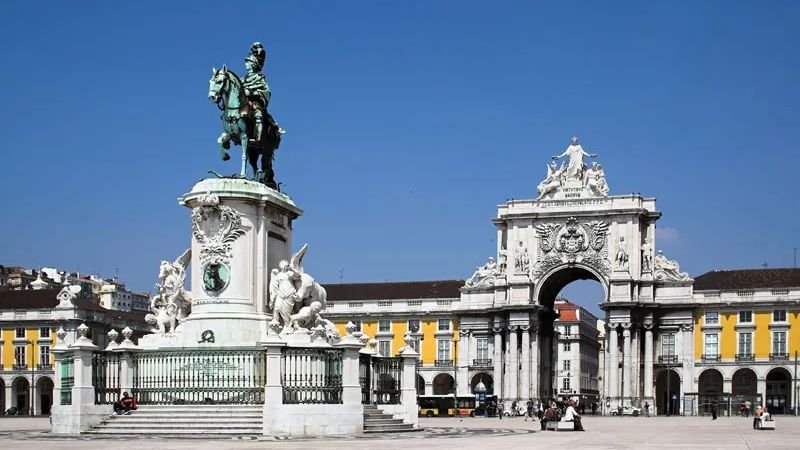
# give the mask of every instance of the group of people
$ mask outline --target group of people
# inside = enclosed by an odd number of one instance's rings
[[[513,415],[524,415],[526,421],[530,418],[531,420],[540,419],[541,429],[546,431],[547,421],[557,421],[573,422],[575,431],[585,431],[582,425],[581,416],[576,409],[576,402],[572,400],[568,400],[558,403],[554,400],[550,400],[546,409],[540,403],[535,402],[531,399],[526,404],[524,412],[520,414],[520,408],[515,400],[512,402],[511,409]],[[504,414],[504,403],[501,398],[498,402],[498,415],[501,420]]]

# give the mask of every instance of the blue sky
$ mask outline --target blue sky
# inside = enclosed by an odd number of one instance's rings
[[[798,219],[796,138],[800,119],[798,2],[784,1],[624,2],[304,1],[290,2],[56,2],[9,2],[0,17],[2,174],[3,207],[0,213],[0,264],[59,267],[120,277],[135,289],[152,289],[160,259],[173,258],[190,244],[189,213],[175,201],[210,169],[233,174],[236,164],[218,161],[215,140],[220,131],[218,112],[206,97],[211,67],[226,64],[240,72],[251,41],[262,41],[270,54],[265,71],[273,91],[271,110],[287,132],[276,161],[277,178],[306,213],[295,225],[295,243],[310,242],[306,269],[323,282],[344,282],[464,278],[494,250],[496,205],[510,198],[532,198],[550,156],[563,150],[574,133],[605,167],[612,194],[637,192],[657,198],[662,215],[657,246],[694,276],[715,268],[792,267]]]

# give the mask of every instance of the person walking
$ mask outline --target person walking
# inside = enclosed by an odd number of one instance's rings
[[[534,415],[534,405],[532,399],[527,402],[526,406],[526,410],[525,421],[527,421],[530,417],[533,421]]]
[[[711,402],[711,408],[712,420],[717,420],[717,403],[715,400]]]
[[[504,403],[502,399],[500,399],[499,398],[497,407],[498,415],[499,419],[502,420],[504,411]]]
[[[644,409],[645,417],[648,418],[650,417],[650,407],[649,402],[646,401],[644,405]]]
[[[746,400],[745,403],[745,417],[749,417],[750,416],[752,403],[748,400]]]

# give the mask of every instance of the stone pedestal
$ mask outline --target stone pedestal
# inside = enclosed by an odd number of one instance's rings
[[[203,179],[178,201],[191,210],[192,226],[191,261],[190,265],[192,305],[191,313],[175,334],[145,336],[140,345],[144,348],[196,347],[251,347],[266,339],[268,322],[271,318],[267,308],[270,271],[278,266],[280,260],[289,260],[292,241],[292,222],[303,213],[289,197],[262,184],[244,179]]]

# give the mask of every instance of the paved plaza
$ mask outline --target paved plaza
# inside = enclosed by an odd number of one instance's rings
[[[543,445],[574,449],[796,449],[800,440],[800,417],[778,417],[776,431],[756,431],[751,428],[752,420],[738,417],[723,417],[713,422],[709,417],[683,417],[635,418],[595,417],[587,416],[583,422],[587,432],[542,432],[538,430],[538,423],[526,422],[521,418],[499,420],[495,418],[436,419],[421,419],[424,432],[372,435],[354,438],[328,439],[275,439],[270,437],[246,438],[195,439],[158,437],[136,439],[135,447],[152,447],[170,449],[212,448],[216,450],[231,448],[279,448],[288,449],[317,448],[321,445],[334,448],[381,449],[399,448],[440,449],[470,448],[493,449],[522,449]],[[0,438],[3,448],[26,449],[82,449],[95,447],[85,441],[98,441],[97,446],[105,446],[104,441],[130,439],[125,436],[114,438],[58,436],[50,433],[47,418],[0,418]]]

